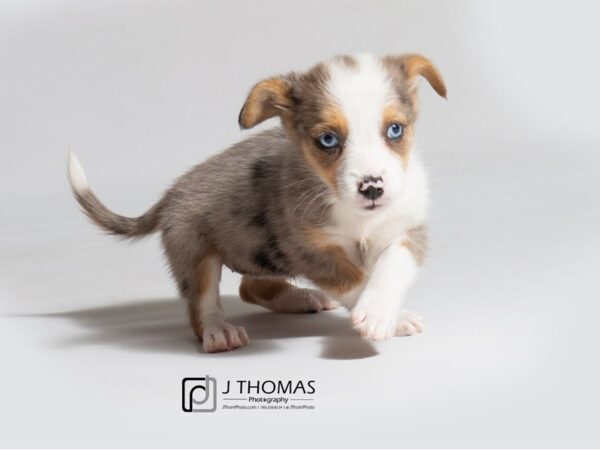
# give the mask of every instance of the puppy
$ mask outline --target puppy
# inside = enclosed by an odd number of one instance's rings
[[[249,128],[278,115],[282,126],[259,133],[204,162],[180,177],[156,204],[137,219],[120,216],[106,208],[91,191],[76,156],[70,155],[68,174],[75,197],[86,214],[105,231],[128,238],[136,238],[160,231],[165,254],[180,294],[187,301],[191,325],[206,352],[221,352],[244,346],[250,342],[244,328],[226,323],[219,298],[219,282],[223,265],[243,275],[239,291],[242,299],[278,312],[303,313],[332,309],[340,302],[351,312],[352,324],[365,339],[382,340],[423,331],[420,317],[402,308],[403,299],[423,259],[426,241],[427,184],[423,166],[413,148],[414,125],[417,116],[416,79],[422,75],[440,96],[446,97],[446,89],[440,74],[428,59],[416,54],[381,57],[366,55],[336,57],[299,74],[295,72],[261,81],[252,88],[238,117],[241,129]],[[293,278],[308,279],[320,290],[300,288],[288,283]]]

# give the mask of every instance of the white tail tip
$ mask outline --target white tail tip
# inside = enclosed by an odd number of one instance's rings
[[[71,151],[69,152],[68,169],[68,175],[69,181],[74,191],[78,192],[82,192],[88,190],[88,182],[82,167],[76,155]]]

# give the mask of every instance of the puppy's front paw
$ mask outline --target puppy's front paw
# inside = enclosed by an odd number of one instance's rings
[[[421,317],[409,310],[403,309],[400,314],[397,322],[395,334],[397,336],[410,336],[418,334],[422,332],[424,328],[423,320]]]
[[[363,338],[371,340],[386,340],[393,337],[396,329],[397,315],[388,308],[383,307],[379,305],[363,305],[358,304],[353,310],[351,316],[354,327],[360,334]]]
[[[244,328],[232,325],[225,322],[213,324],[205,326],[202,335],[202,342],[203,348],[206,352],[211,353],[229,351],[246,345],[250,342],[248,336]]]

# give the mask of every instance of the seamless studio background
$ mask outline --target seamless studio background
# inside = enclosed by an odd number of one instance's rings
[[[6,1],[0,3],[0,352],[2,359],[0,422],[2,446],[333,447],[457,447],[600,446],[596,409],[600,400],[598,346],[600,225],[598,180],[600,175],[599,86],[597,3],[578,1],[231,1]],[[104,236],[78,212],[64,175],[68,150],[78,153],[96,195],[117,212],[134,216],[146,210],[181,172],[250,134],[240,131],[235,120],[247,92],[258,79],[290,70],[300,70],[334,54],[361,52],[386,53],[420,52],[435,61],[450,91],[444,102],[423,81],[417,143],[430,170],[432,194],[430,256],[407,304],[426,318],[426,332],[420,336],[371,345],[354,336],[343,310],[302,317],[278,316],[239,302],[236,276],[225,271],[222,287],[232,322],[246,326],[252,341],[248,348],[223,355],[204,355],[194,340],[162,260],[157,236],[130,245]],[[181,413],[180,378],[208,374],[219,379],[316,379],[316,411],[255,413],[219,411],[203,415]]]

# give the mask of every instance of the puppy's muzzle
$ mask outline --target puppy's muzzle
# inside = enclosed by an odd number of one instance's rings
[[[369,200],[374,201],[382,196],[384,192],[384,185],[382,177],[365,176],[362,182],[359,183],[358,188],[359,193],[363,196]]]

